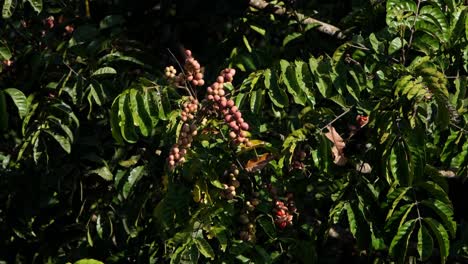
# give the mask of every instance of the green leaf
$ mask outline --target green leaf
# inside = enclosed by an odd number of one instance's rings
[[[104,264],[103,262],[93,259],[83,259],[79,260],[73,263],[76,264]]]
[[[289,42],[290,42],[302,36],[302,33],[294,32],[286,36],[283,40],[283,44],[282,44],[284,48]]]
[[[411,204],[406,204],[398,208],[398,210],[393,213],[390,218],[386,219],[385,227],[384,227],[387,232],[393,232],[393,228],[397,228],[397,227],[401,226],[401,224],[405,222],[407,217],[411,212],[415,206],[417,204],[415,203],[409,203]],[[398,224],[398,225],[395,224],[399,223]]]
[[[276,230],[272,220],[271,217],[266,216],[262,216],[257,219],[258,224],[262,227],[262,228],[269,238],[274,239],[276,238]]]
[[[392,206],[388,213],[387,214],[386,220],[387,220],[392,216],[394,211],[398,205],[399,203],[410,189],[412,188],[408,187],[401,187],[403,188],[399,188],[392,192],[387,196],[387,198],[389,201],[393,201]],[[391,197],[395,197],[394,199]]]
[[[424,200],[420,203],[431,209],[441,218],[442,222],[448,230],[449,231],[452,238],[455,238],[456,234],[456,229],[457,225],[455,221],[453,219],[453,210],[451,206],[451,204],[446,204],[439,200],[435,200],[432,199],[428,200]]]
[[[11,17],[13,13],[16,6],[16,0],[5,0],[3,5],[2,12],[2,16],[4,19],[9,18]],[[1,55],[1,50],[0,53]]]
[[[380,53],[382,53],[384,48],[383,43],[380,42],[376,37],[374,33],[371,33],[369,36],[369,40],[372,48],[375,52]]]
[[[413,180],[410,174],[410,170],[408,162],[409,161],[409,157],[404,143],[403,140],[400,140],[395,143],[395,145],[393,149],[396,160],[396,174],[398,175],[394,175],[401,185],[408,186],[412,184],[412,180]]]
[[[388,54],[391,55],[402,48],[403,45],[402,40],[400,37],[395,37],[390,43],[388,49]]]
[[[467,40],[468,38],[468,14],[465,19],[465,36]]]
[[[124,18],[120,15],[110,15],[105,17],[100,21],[99,26],[101,30],[113,27],[119,26],[125,23],[125,22]]]
[[[143,176],[147,174],[146,168],[147,167],[143,165],[141,166],[140,166],[133,168],[130,172],[128,179],[123,188],[123,194],[124,198],[127,198],[131,191],[133,187],[141,178]]]
[[[252,52],[252,49],[246,36],[244,34],[243,36],[243,41],[245,46],[250,53]]]
[[[289,104],[289,99],[287,93],[283,90],[285,89],[280,89],[277,78],[275,73],[272,73],[271,69],[266,69],[263,74],[264,76],[264,84],[267,90],[268,90],[268,94],[270,99],[275,106],[282,108],[287,107]]]
[[[430,193],[433,197],[434,198],[443,202],[448,205],[451,205],[451,202],[446,192],[444,191],[442,187],[431,181],[425,181],[427,182],[422,182],[417,185],[420,187],[421,187]]]
[[[39,13],[41,12],[43,7],[43,3],[42,0],[27,0],[31,5],[36,12]]]
[[[252,112],[253,113],[259,114],[262,108],[262,106],[264,98],[265,91],[262,89],[258,89],[256,90],[251,92],[250,95],[250,109]]]
[[[0,131],[5,130],[8,128],[8,116],[6,102],[5,96],[3,91],[0,90]]]
[[[424,261],[428,259],[432,254],[434,243],[432,237],[429,233],[427,229],[424,225],[421,225],[418,232],[418,242],[417,247],[421,262],[422,261]]]
[[[402,225],[399,228],[396,234],[393,238],[390,245],[389,250],[390,255],[398,259],[400,263],[403,263],[406,257],[406,254],[409,240],[414,229],[415,223],[417,219],[413,219],[406,222]]]
[[[448,24],[444,13],[439,6],[433,5],[425,5],[420,9],[418,19],[416,23],[416,28],[418,28],[419,22],[423,21],[435,26],[430,29],[431,33],[436,35],[440,40],[444,41],[444,42],[448,40],[448,35],[449,33],[448,28]]]
[[[431,218],[424,218],[423,221],[425,221],[429,227],[429,228],[435,236],[437,240],[437,242],[439,246],[439,252],[442,264],[445,263],[447,256],[448,258],[449,252],[450,243],[449,239],[448,234],[445,228],[437,221]]]
[[[55,132],[45,129],[44,132],[45,132],[51,136],[55,141],[59,143],[59,144],[65,152],[66,151],[69,155],[71,152],[71,144],[70,140],[66,137],[59,134]]]
[[[62,122],[62,120],[54,116],[48,116],[47,119],[48,120],[50,125],[53,126],[55,125],[55,127],[62,129],[62,130],[67,136],[71,143],[72,142],[74,141],[74,134],[68,126]]]
[[[368,224],[364,217],[364,213],[360,209],[359,207],[348,202],[344,205],[347,212],[348,220],[350,227],[351,232],[356,239],[360,248],[364,248],[368,247],[370,240],[370,233]]]
[[[117,96],[112,104],[110,114],[110,118],[111,132],[114,139],[118,144],[122,145],[124,142],[120,132],[119,117],[119,106],[120,96]]]
[[[0,42],[0,60],[10,60],[12,56],[12,54],[9,48],[4,42]]]
[[[129,94],[124,94],[120,96],[119,97],[119,108],[118,112],[120,131],[122,136],[127,142],[132,143],[136,143],[138,137],[135,131],[135,129],[132,116],[132,112],[130,108],[130,96],[127,95]]]
[[[27,99],[23,92],[15,88],[9,88],[4,90],[4,92],[8,94],[12,99],[16,106],[19,114],[22,119],[25,117],[28,112],[28,104]]]
[[[201,254],[202,254],[207,258],[213,259],[215,258],[215,254],[212,248],[208,242],[203,238],[195,238],[195,243],[197,247]]]
[[[142,101],[141,95],[140,95],[138,90],[134,89],[130,89],[130,91],[128,95],[129,99],[131,114],[132,112],[133,125],[138,128],[141,134],[145,137],[149,135],[149,126],[150,128],[152,122],[147,120],[149,119],[149,118],[147,113],[145,112],[143,107],[140,109],[141,104],[138,103],[138,101]],[[142,119],[142,115],[145,115],[146,119],[144,122]]]
[[[110,67],[103,67],[93,72],[92,76],[97,77],[97,76],[108,75],[112,75],[117,74],[117,72],[114,68]]]
[[[107,181],[111,181],[113,179],[113,175],[109,168],[106,163],[106,165],[103,166],[97,169],[89,171],[88,173],[91,174],[96,174],[103,178],[103,179]]]
[[[285,60],[281,60],[280,63],[282,74],[282,79],[288,90],[288,91],[293,97],[294,102],[301,105],[305,105],[306,101],[305,97],[296,76],[295,68],[291,65]]]
[[[258,33],[263,36],[265,36],[266,30],[257,26],[253,25],[250,25],[250,29],[251,28]]]

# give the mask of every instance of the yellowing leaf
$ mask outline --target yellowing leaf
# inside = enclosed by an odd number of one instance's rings
[[[270,154],[270,153],[266,153],[254,159],[252,159],[248,161],[246,166],[245,167],[246,171],[251,172],[253,172],[258,171],[262,169],[273,159],[273,155]]]

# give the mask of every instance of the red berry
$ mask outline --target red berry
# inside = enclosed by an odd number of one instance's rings
[[[248,123],[244,122],[239,126],[243,129],[241,130],[249,130],[249,126]]]

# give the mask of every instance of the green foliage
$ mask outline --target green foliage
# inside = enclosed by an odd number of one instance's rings
[[[463,1],[409,0],[351,1],[351,8],[341,1],[269,2],[292,11],[283,13],[273,8],[257,9],[228,1],[202,5],[202,1],[142,1],[137,7],[131,1],[70,1],[70,5],[51,1],[4,1],[2,8],[3,25],[0,36],[0,185],[5,192],[0,193],[0,262],[99,263],[352,263],[465,262],[468,258],[468,231],[466,209],[466,180],[468,176],[467,98],[468,66],[468,9]],[[219,71],[227,67],[238,70],[231,83],[225,78],[223,96],[234,101],[240,112],[229,110],[209,100],[207,87],[215,81]],[[189,48],[202,67],[204,84],[200,88],[190,81],[181,46]],[[242,131],[250,143],[232,143],[233,124],[223,121],[236,114],[251,127]],[[309,23],[299,12],[346,28],[346,39],[326,35],[320,22]],[[169,161],[184,150],[183,160],[171,167]],[[177,72],[173,79],[163,67],[173,65]],[[188,104],[197,99],[197,110],[191,111]],[[210,15],[194,13],[199,6]],[[187,119],[188,108],[194,116]]]

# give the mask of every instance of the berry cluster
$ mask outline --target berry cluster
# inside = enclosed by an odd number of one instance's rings
[[[356,116],[356,120],[360,127],[362,127],[366,125],[369,121],[368,116],[358,115]]]
[[[186,122],[188,120],[192,120],[194,119],[194,115],[198,110],[198,104],[199,104],[198,100],[191,96],[189,98],[190,102],[187,102],[183,104],[183,110],[181,114],[181,118],[183,122]]]
[[[186,72],[186,80],[192,83],[192,85],[197,86],[203,86],[205,82],[203,78],[204,77],[202,72],[201,71],[201,67],[199,62],[192,57],[192,53],[189,49],[185,51],[186,58],[184,68]]]
[[[189,147],[190,149],[193,138],[198,134],[197,125],[193,122],[189,125],[189,121],[194,119],[194,115],[198,109],[198,100],[192,97],[189,98],[190,101],[183,104],[183,110],[181,114],[181,118],[183,122],[177,143],[172,146],[170,153],[168,157],[168,163],[170,170],[174,169],[177,165],[182,164],[185,160],[185,156]]]
[[[209,101],[213,101],[215,104],[213,105],[214,109],[220,111],[224,117],[225,122],[228,124],[231,130],[229,136],[233,141],[237,145],[243,143],[249,147],[252,145],[248,138],[247,130],[249,130],[249,124],[242,119],[242,114],[237,107],[232,99],[228,99],[225,97],[224,82],[232,82],[233,78],[235,74],[235,70],[227,68],[223,70],[219,76],[217,77],[217,81],[207,88],[207,94],[206,96]]]
[[[307,156],[307,154],[305,151],[301,150],[295,152],[293,157],[292,168],[293,169],[303,170],[304,168],[304,164],[303,162]]]
[[[177,70],[172,66],[169,66],[165,68],[165,76],[170,79],[172,79],[176,77]]]
[[[278,227],[282,229],[283,229],[287,226],[292,225],[293,216],[292,213],[295,213],[297,210],[294,203],[292,194],[288,194],[288,200],[286,206],[283,201],[277,200],[275,202],[273,211],[275,214],[275,222]]]
[[[47,28],[51,29],[55,26],[54,21],[54,19],[55,21],[54,16],[50,16],[48,17],[44,20],[44,24],[45,24]]]
[[[252,194],[254,198],[251,199],[245,202],[245,206],[239,219],[242,224],[244,224],[239,234],[241,240],[247,241],[251,241],[255,240],[255,225],[253,224],[255,221],[255,215],[253,211],[254,211],[256,207],[260,204],[260,200],[258,199],[259,193],[255,192]]]
[[[240,173],[238,169],[233,166],[228,176],[229,178],[229,184],[223,184],[224,190],[221,194],[224,197],[229,200],[231,200],[235,197],[236,193],[235,189],[240,187],[240,183],[236,178],[239,174]]]

